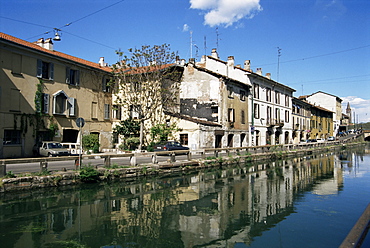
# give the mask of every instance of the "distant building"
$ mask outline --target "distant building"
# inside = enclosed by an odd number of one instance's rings
[[[292,113],[293,139],[293,143],[296,144],[300,142],[300,141],[304,141],[310,138],[311,128],[310,124],[311,122],[311,104],[310,104],[303,100],[293,97],[292,100]]]
[[[338,97],[324,92],[319,91],[310,95],[298,97],[301,99],[304,99],[311,104],[322,107],[332,112],[333,112],[333,126],[331,127],[334,133],[332,134],[336,135],[338,134],[342,115],[342,109],[341,102],[342,104],[342,99]]]

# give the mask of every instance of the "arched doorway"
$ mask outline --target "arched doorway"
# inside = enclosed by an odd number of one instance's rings
[[[284,137],[284,144],[289,144],[289,133],[290,132],[286,131]]]
[[[271,145],[271,138],[272,132],[271,131],[267,131],[266,134],[266,145]]]
[[[244,134],[243,132],[240,136],[240,147],[243,147],[244,145],[245,140],[246,136],[245,132]]]
[[[255,142],[256,146],[259,146],[260,144],[260,131],[256,130],[255,132],[256,138]]]
[[[234,135],[233,134],[229,134],[228,137],[228,147],[233,147],[233,141]]]
[[[281,132],[280,131],[276,131],[275,134],[275,145],[279,145],[280,143],[280,138]]]

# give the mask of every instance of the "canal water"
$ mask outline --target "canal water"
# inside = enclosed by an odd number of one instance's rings
[[[168,177],[148,178],[130,182],[119,182],[16,193],[8,193],[0,196],[0,247],[54,248],[63,247],[118,247],[122,248],[151,247],[233,247],[237,248],[254,247],[338,247],[344,239],[370,202],[370,151],[368,145],[331,153],[315,155],[297,159],[274,161],[257,164],[266,170],[248,173],[252,164],[238,164],[226,167],[209,169],[199,172]],[[362,247],[370,247],[369,237]]]

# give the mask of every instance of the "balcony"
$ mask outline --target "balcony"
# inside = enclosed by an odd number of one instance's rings
[[[280,127],[284,126],[284,121],[282,120],[276,120],[276,125]]]

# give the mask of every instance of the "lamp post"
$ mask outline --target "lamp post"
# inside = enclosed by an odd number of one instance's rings
[[[82,149],[82,127],[84,126],[85,122],[83,118],[80,117],[76,119],[76,124],[79,128],[80,145],[79,154],[78,165],[79,169],[81,169],[81,165]]]

